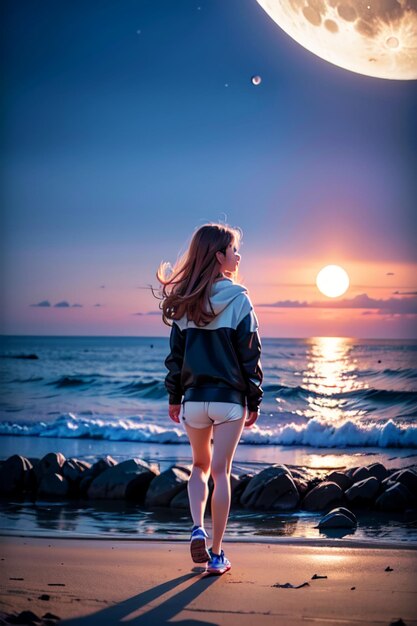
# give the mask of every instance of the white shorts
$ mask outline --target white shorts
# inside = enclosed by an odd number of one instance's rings
[[[242,419],[246,413],[246,407],[236,403],[203,401],[199,402],[195,401],[185,401],[183,404],[183,410],[181,419],[183,424],[186,424],[194,428],[205,428],[212,425],[218,425],[223,423]]]

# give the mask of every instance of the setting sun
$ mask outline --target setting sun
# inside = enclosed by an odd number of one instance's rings
[[[329,297],[337,297],[344,294],[347,290],[349,286],[349,277],[346,271],[342,267],[335,265],[328,265],[321,269],[316,278],[316,284],[321,293]]]

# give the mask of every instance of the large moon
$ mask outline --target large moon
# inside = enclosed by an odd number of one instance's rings
[[[290,36],[308,50],[329,62],[348,70],[373,77],[389,79],[408,80],[417,79],[417,0],[256,0],[259,4],[276,23]]]

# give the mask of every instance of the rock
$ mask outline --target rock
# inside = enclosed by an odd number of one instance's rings
[[[309,483],[307,480],[293,476],[293,481],[298,492],[299,496],[303,497],[309,490]]]
[[[343,498],[343,492],[340,486],[333,482],[324,481],[307,493],[302,502],[302,508],[309,511],[324,510],[333,504],[340,502]]]
[[[69,486],[69,496],[75,497],[79,497],[79,486],[83,476],[87,469],[91,468],[91,464],[81,461],[77,459],[67,459],[62,467],[62,475],[68,480]]]
[[[364,466],[360,467],[358,467],[351,475],[351,477],[353,481],[353,483],[361,481],[371,476],[370,472],[368,468]]]
[[[37,480],[38,485],[40,484],[44,476],[48,474],[62,474],[62,467],[66,460],[64,454],[52,452],[45,455],[40,461],[38,465],[34,468]]]
[[[87,495],[88,489],[92,481],[98,476],[109,468],[117,465],[117,461],[108,454],[105,458],[100,459],[89,468],[85,470],[82,476],[81,480],[79,484],[79,490],[81,495]]]
[[[398,482],[404,485],[411,493],[415,497],[417,497],[417,475],[412,469],[406,468],[407,469],[399,470],[390,476],[389,475],[389,480],[391,483]]]
[[[342,513],[351,519],[351,521],[357,524],[357,520],[356,516],[351,510],[346,507],[341,506],[339,507],[335,507],[337,508],[331,510],[330,512],[338,512]]]
[[[84,472],[91,467],[91,464],[74,458],[70,458],[65,461],[62,467],[62,475],[70,482],[76,483],[80,481]]]
[[[187,488],[188,478],[188,474],[176,467],[172,467],[163,472],[152,481],[146,494],[145,501],[145,505],[148,507],[168,507],[171,501],[178,493]]]
[[[369,475],[374,477],[377,478],[381,483],[389,474],[389,472],[382,463],[377,462],[367,466],[368,472],[369,470]]]
[[[297,506],[300,498],[296,486],[289,470],[285,465],[274,465],[265,469],[260,472],[249,482],[241,496],[240,501],[245,508],[253,508],[263,510],[291,510]]]
[[[173,467],[177,468],[186,473],[187,473],[188,476],[190,476],[192,471],[192,465],[183,465],[175,464]]]
[[[390,476],[389,476],[381,482],[381,492],[384,491],[395,484],[396,481],[391,480]]]
[[[22,492],[29,489],[33,486],[32,473],[32,465],[27,458],[19,455],[11,455],[2,465],[0,469],[0,494],[5,495],[9,495]]]
[[[352,478],[353,473],[359,468],[356,466],[353,467],[349,468],[343,472],[350,478]]]
[[[60,617],[50,612],[46,612],[42,617],[42,619],[47,619],[58,620],[62,619]]]
[[[296,466],[285,465],[286,468],[294,479],[299,479],[303,480],[307,482],[313,477],[311,470],[302,467]]]
[[[339,507],[331,511],[321,519],[318,525],[319,529],[330,528],[352,528],[356,527],[357,523],[356,516],[352,512],[347,509],[343,507]]]
[[[41,480],[39,484],[37,493],[38,497],[43,496],[64,497],[68,495],[70,486],[66,478],[59,474],[55,473],[47,473]]]
[[[257,474],[250,480],[241,497],[241,504],[248,508],[254,505],[256,502],[265,485],[276,477],[284,473],[289,474],[289,470],[283,465],[274,465],[264,469]]]
[[[413,499],[412,495],[405,485],[399,483],[395,483],[390,487],[377,498],[376,503],[377,508],[383,511],[404,511],[412,500]]]
[[[310,491],[323,482],[326,479],[316,476],[308,481],[308,491]]]
[[[90,469],[94,476],[97,476],[103,472],[107,469],[115,466],[119,463],[110,455],[106,455],[105,457],[100,459],[92,465]]]
[[[30,462],[34,468],[40,464],[41,459],[37,457],[27,457]]]
[[[300,496],[294,481],[290,474],[284,473],[268,482],[265,486],[255,504],[255,508],[259,510],[270,510],[281,511],[292,510],[297,507],[300,501]]]
[[[144,504],[147,491],[151,483],[159,474],[159,470],[149,465],[148,471],[142,471],[136,475],[133,479],[131,479],[126,488],[125,499],[142,504]]]
[[[329,482],[334,482],[340,486],[343,491],[345,491],[353,484],[353,480],[346,473],[339,471],[333,471],[327,476],[326,481]]]
[[[375,476],[371,476],[363,480],[354,483],[345,493],[347,500],[356,504],[365,504],[373,501],[379,490],[380,482]]]
[[[93,479],[88,489],[87,494],[89,499],[124,499],[128,495],[130,499],[135,499],[135,494],[137,494],[137,499],[141,498],[140,489],[145,485],[147,486],[154,477],[154,474],[147,463],[139,459],[130,459],[107,468]],[[131,481],[134,481],[131,487],[128,486]]]
[[[238,477],[238,481],[232,486],[231,503],[232,506],[236,506],[240,505],[241,496],[252,478],[253,478],[254,474],[243,474]]]
[[[77,462],[78,466],[82,467],[85,470],[90,469],[92,466],[92,464],[86,461],[77,459],[72,459]]]
[[[36,472],[41,460],[40,458],[32,457],[28,457],[28,461],[32,464],[32,468],[30,471],[30,488],[29,486],[30,491],[32,491],[36,492],[38,484],[38,480]]]
[[[186,489],[182,489],[178,494],[174,496],[170,502],[170,503],[169,507],[178,509],[189,510],[190,509],[189,505],[189,501],[188,490]]]
[[[10,614],[6,616],[7,623],[14,624],[20,624],[30,626],[33,624],[42,624],[42,619],[30,610],[25,610],[17,614]]]
[[[303,467],[284,465],[289,471],[291,475],[296,486],[300,496],[303,496],[310,490],[320,482],[320,478],[315,475],[311,470]]]

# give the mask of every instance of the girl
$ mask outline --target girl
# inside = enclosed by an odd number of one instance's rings
[[[229,514],[231,495],[230,476],[233,457],[244,427],[250,427],[256,422],[263,393],[261,386],[263,375],[260,361],[261,344],[258,332],[258,322],[245,287],[237,283],[238,267],[241,257],[238,251],[242,231],[223,224],[209,223],[200,227],[194,234],[188,249],[167,276],[170,267],[169,263],[161,263],[156,276],[163,287],[160,306],[164,323],[172,327],[170,337],[170,353],[165,361],[168,372],[164,383],[169,393],[169,417],[179,424],[182,403],[182,421],[191,444],[193,463],[188,485],[190,509],[194,525],[191,533],[190,548],[193,561],[199,563],[206,562],[207,573],[221,574],[230,569],[231,564],[222,550],[222,542]],[[204,515],[208,494],[208,481],[211,473],[214,484],[211,505],[212,529],[212,547],[207,550],[206,540],[208,536],[204,528]]]

